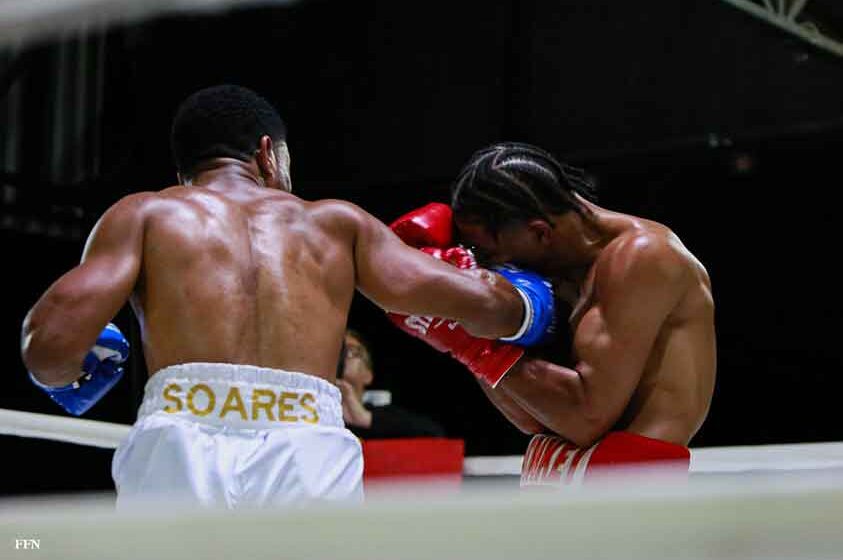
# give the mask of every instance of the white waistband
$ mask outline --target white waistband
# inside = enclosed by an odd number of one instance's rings
[[[217,363],[189,363],[167,367],[157,372],[148,380],[138,418],[157,412],[162,412],[207,424],[249,429],[263,429],[310,426],[314,425],[344,427],[339,389],[323,379],[306,374],[248,365]]]

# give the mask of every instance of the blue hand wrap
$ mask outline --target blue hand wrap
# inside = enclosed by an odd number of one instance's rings
[[[85,357],[82,368],[84,374],[71,384],[58,387],[48,386],[39,382],[30,374],[32,382],[47,393],[52,399],[69,413],[78,416],[84,413],[103,397],[122,377],[123,368],[118,365],[126,361],[129,354],[129,343],[116,326],[109,323],[101,333],[94,346]]]
[[[539,275],[507,264],[492,269],[508,280],[516,289],[523,299],[525,308],[524,320],[519,330],[515,335],[499,339],[499,340],[525,346],[534,346],[548,341],[555,331],[555,305],[552,284]]]

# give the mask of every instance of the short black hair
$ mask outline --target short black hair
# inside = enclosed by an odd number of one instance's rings
[[[460,172],[451,189],[451,205],[455,216],[479,221],[493,233],[508,225],[537,218],[549,221],[552,214],[562,214],[572,210],[583,215],[588,211],[575,195],[580,195],[584,200],[596,201],[596,193],[593,182],[582,169],[560,163],[550,153],[530,144],[506,142],[495,144],[475,152]]]
[[[200,90],[189,96],[179,107],[174,118],[171,131],[171,147],[175,165],[180,173],[189,176],[201,161],[218,157],[229,157],[248,162],[258,150],[261,136],[267,135],[275,142],[286,140],[286,126],[273,106],[254,91],[235,85],[220,85]]]

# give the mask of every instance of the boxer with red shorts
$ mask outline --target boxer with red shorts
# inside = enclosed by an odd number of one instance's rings
[[[662,224],[596,206],[593,186],[581,170],[559,163],[547,152],[526,144],[505,143],[491,146],[474,154],[453,185],[451,207],[456,231],[450,236],[451,220],[442,205],[417,211],[436,216],[425,223],[412,213],[397,220],[392,227],[405,241],[416,246],[438,240],[442,245],[465,244],[483,267],[509,263],[535,271],[551,281],[559,307],[571,309],[567,317],[559,317],[557,344],[530,351],[498,341],[479,341],[467,335],[446,341],[415,330],[415,334],[458,357],[467,353],[475,358],[462,360],[481,380],[481,387],[495,406],[524,433],[536,434],[523,461],[523,484],[564,483],[582,478],[601,464],[621,465],[655,462],[688,465],[687,445],[706,417],[714,387],[716,360],[713,297],[707,271],[675,234]],[[477,374],[477,354],[463,349],[482,346],[483,370]],[[421,222],[438,232],[425,236],[418,232]],[[415,322],[414,318],[404,318],[404,326]]]

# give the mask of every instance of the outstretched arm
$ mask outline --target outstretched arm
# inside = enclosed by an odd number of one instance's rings
[[[458,321],[467,331],[476,336],[491,338],[510,336],[520,328],[524,311],[522,300],[512,286],[498,275],[485,270],[461,270],[437,260],[403,243],[388,227],[372,216],[356,208],[355,256],[358,287],[362,293],[385,310],[410,315],[430,315]]]
[[[23,359],[27,367],[39,381],[47,385],[65,385],[78,379],[84,357],[108,322],[116,315],[131,295],[140,271],[142,259],[145,208],[150,195],[142,193],[125,197],[108,210],[93,229],[86,244],[81,263],[58,279],[41,297],[24,319],[21,342]]]

